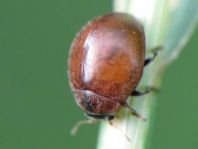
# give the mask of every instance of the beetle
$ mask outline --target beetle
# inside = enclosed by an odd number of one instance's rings
[[[132,114],[139,118],[144,120],[145,119],[126,103],[129,96],[139,96],[147,93],[153,88],[148,88],[142,92],[135,90],[142,77],[144,67],[154,60],[158,52],[153,52],[153,56],[145,59],[145,50],[146,46],[144,29],[140,22],[134,17],[125,13],[110,13],[95,18],[87,23],[76,36],[72,43],[69,54],[68,67],[68,73],[70,86],[75,98],[76,102],[89,118],[101,120],[113,120],[117,112],[123,107],[128,108]]]

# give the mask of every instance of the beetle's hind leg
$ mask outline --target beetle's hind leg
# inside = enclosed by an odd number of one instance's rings
[[[160,46],[159,46],[155,47],[155,48],[151,50],[153,54],[153,56],[145,59],[144,64],[144,66],[146,66],[152,62],[158,54],[158,51],[162,49],[162,47]]]
[[[129,109],[132,115],[133,115],[139,119],[145,121],[146,121],[146,119],[136,111],[136,110],[129,106],[127,102],[123,102],[122,105],[124,107]]]
[[[131,96],[142,96],[149,93],[153,91],[155,92],[159,92],[160,91],[156,88],[152,87],[146,87],[144,91],[142,91],[134,90],[131,94]]]

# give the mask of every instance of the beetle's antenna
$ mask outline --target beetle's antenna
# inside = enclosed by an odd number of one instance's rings
[[[74,127],[72,128],[71,133],[73,135],[75,135],[78,130],[79,129],[81,125],[88,124],[94,124],[98,121],[89,119],[87,120],[82,120],[76,123]]]
[[[125,133],[118,127],[111,122],[113,121],[108,121],[110,125],[120,131],[120,133],[124,135],[124,136],[127,140],[127,141],[131,142],[130,138],[125,134],[127,133]]]
[[[141,120],[146,121],[146,119],[136,111],[136,110],[129,106],[127,102],[123,102],[122,105],[130,110],[131,113],[135,116]]]

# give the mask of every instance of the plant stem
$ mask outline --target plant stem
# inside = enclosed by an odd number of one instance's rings
[[[114,0],[114,11],[130,13],[136,17],[144,24],[145,30],[146,35],[147,47],[163,46],[164,48],[160,53],[160,54],[152,64],[145,68],[143,76],[139,86],[151,86],[155,87],[160,88],[163,77],[164,72],[169,63],[173,61],[178,55],[184,45],[188,40],[193,30],[196,26],[197,22],[198,14],[196,6],[196,2],[192,0],[147,0]],[[147,149],[150,145],[149,140],[152,136],[155,109],[158,101],[157,94],[153,93],[140,97],[128,99],[130,106],[137,110],[140,114],[144,116],[147,120],[146,122],[142,121],[131,115],[128,111],[124,109],[119,112],[119,119],[116,119],[112,122],[115,127],[111,126],[107,123],[102,123],[99,135],[98,142],[98,149]],[[117,128],[121,129],[123,133],[127,135],[131,141],[130,143],[126,138]],[[181,17],[182,16],[188,16],[185,22],[185,18]],[[186,7],[190,10],[189,14],[186,10]],[[177,31],[173,35],[173,30]],[[182,26],[179,29],[178,26]]]

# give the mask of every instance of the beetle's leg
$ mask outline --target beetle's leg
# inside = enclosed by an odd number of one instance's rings
[[[75,135],[78,130],[79,129],[81,125],[88,124],[94,124],[98,122],[97,120],[88,119],[86,120],[82,120],[76,123],[76,125],[72,128],[71,133],[73,135]]]
[[[146,66],[151,62],[154,60],[158,53],[158,51],[162,49],[162,47],[161,46],[157,46],[159,47],[154,47],[156,48],[152,49],[153,56],[145,59],[144,66]]]
[[[123,106],[129,109],[132,114],[133,115],[139,119],[145,121],[146,121],[146,119],[136,111],[136,110],[129,106],[127,102],[123,102],[122,105]]]
[[[157,92],[159,92],[159,90],[153,87],[146,87],[144,91],[140,91],[134,90],[131,94],[131,96],[141,96],[146,94],[152,91]]]
[[[115,125],[114,125],[112,121],[108,121],[110,125],[119,131],[120,131],[120,133],[124,135],[124,136],[127,140],[127,141],[131,142],[130,138],[118,127]]]

